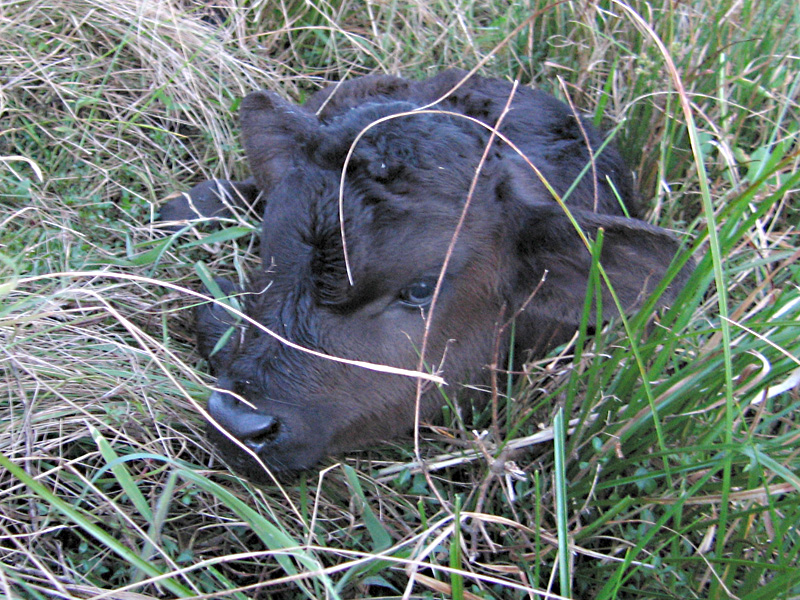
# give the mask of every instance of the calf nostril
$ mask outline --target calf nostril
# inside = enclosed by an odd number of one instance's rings
[[[271,417],[270,422],[266,423],[259,431],[254,431],[243,440],[246,445],[251,449],[257,452],[265,446],[274,442],[280,433],[281,428],[280,423],[277,419]]]
[[[218,426],[245,444],[251,449],[257,452],[264,450],[267,445],[275,443],[282,430],[280,421],[275,417],[250,406],[235,394],[227,393],[216,389],[211,395],[208,402],[208,411],[210,416]]]

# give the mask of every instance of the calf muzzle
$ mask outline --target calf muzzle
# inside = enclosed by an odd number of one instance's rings
[[[232,393],[217,389],[211,395],[208,402],[208,411],[213,420],[234,437],[256,453],[259,454],[278,441],[281,431],[280,421],[275,417],[264,413],[251,407]]]

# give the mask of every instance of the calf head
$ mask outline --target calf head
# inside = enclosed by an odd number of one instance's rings
[[[440,373],[449,384],[479,383],[492,356],[499,324],[516,313],[515,345],[535,355],[569,339],[578,327],[592,259],[574,224],[592,240],[604,229],[601,263],[625,309],[635,308],[661,280],[679,245],[667,231],[619,215],[594,212],[599,200],[605,212],[618,213],[611,190],[586,178],[568,197],[573,222],[527,161],[552,178],[556,194],[564,194],[590,159],[576,121],[563,106],[561,142],[574,141],[574,152],[552,153],[552,146],[527,139],[517,124],[536,108],[523,93],[499,131],[508,131],[505,141],[495,140],[481,123],[455,115],[417,111],[413,98],[380,98],[323,118],[263,91],[243,100],[241,116],[244,144],[254,179],[265,203],[260,249],[263,265],[244,290],[220,280],[223,291],[237,297],[252,322],[239,321],[220,304],[206,304],[197,311],[199,347],[218,379],[207,409],[215,423],[208,433],[234,468],[257,480],[264,471],[234,438],[276,471],[308,468],[326,455],[393,438],[411,431],[414,423],[417,380],[330,360],[283,343],[265,329],[301,347],[328,355],[415,370],[419,366],[426,328],[424,366]],[[628,190],[624,166],[610,150],[608,167],[597,173],[598,181],[616,180],[616,188]],[[421,418],[433,418],[442,404],[438,391],[427,385],[421,398]],[[613,315],[614,304],[606,288],[603,293],[603,319]],[[223,345],[219,339],[231,326],[237,330]],[[673,285],[678,288],[687,273],[681,273]]]

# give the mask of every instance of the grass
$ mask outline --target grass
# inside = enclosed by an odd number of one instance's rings
[[[0,7],[0,598],[468,598],[735,598],[751,600],[800,597],[800,267],[799,237],[800,10],[793,2],[581,3],[438,1],[395,2],[226,0],[221,13],[198,1],[7,0]],[[203,442],[201,410],[209,381],[193,351],[189,292],[204,272],[243,272],[253,261],[251,223],[218,237],[163,239],[149,225],[162,197],[212,176],[243,176],[244,168],[234,113],[242,94],[266,86],[299,101],[327,81],[381,71],[419,77],[448,66],[477,67],[482,74],[515,78],[570,99],[615,135],[633,169],[651,221],[683,235],[699,266],[681,298],[648,328],[642,315],[612,325],[581,347],[573,363],[552,356],[532,364],[513,384],[499,374],[497,403],[464,422],[448,409],[444,427],[422,429],[428,476],[415,463],[412,445],[403,443],[338,457],[288,483],[258,489],[227,472]],[[550,426],[559,407],[566,421],[555,433]]]

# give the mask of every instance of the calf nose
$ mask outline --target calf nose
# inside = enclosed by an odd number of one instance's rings
[[[268,445],[274,443],[280,432],[280,422],[274,417],[263,413],[252,408],[232,394],[216,390],[211,395],[208,402],[208,412],[214,420],[234,437],[242,442],[257,454]]]

